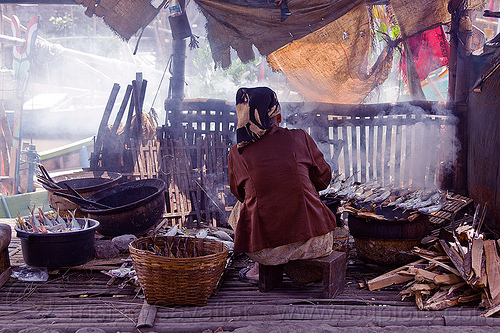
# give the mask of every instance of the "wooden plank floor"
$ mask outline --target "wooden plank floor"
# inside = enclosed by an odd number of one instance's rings
[[[321,289],[319,283],[306,286],[295,285],[285,277],[283,286],[267,293],[259,293],[256,286],[238,280],[238,270],[246,266],[248,261],[246,256],[236,256],[228,269],[227,274],[217,293],[212,295],[205,307],[183,306],[159,307],[153,327],[135,328],[144,300],[141,290],[135,285],[120,286],[120,278],[111,287],[107,286],[110,277],[98,271],[77,269],[60,270],[51,274],[47,282],[25,282],[10,278],[0,290],[0,328],[14,332],[33,327],[61,332],[75,332],[81,328],[98,328],[108,332],[211,332],[220,328],[225,332],[255,325],[307,325],[312,328],[320,326],[352,328],[400,326],[421,328],[423,333],[429,327],[456,328],[456,333],[462,326],[475,327],[482,332],[486,329],[494,330],[496,326],[500,326],[500,318],[488,318],[480,317],[482,310],[475,304],[454,307],[440,311],[419,311],[413,301],[402,301],[398,294],[400,287],[396,286],[373,292],[359,288],[358,283],[381,274],[389,269],[373,265],[366,265],[352,258],[349,260],[345,290],[337,298],[329,300],[320,298]],[[13,254],[13,265],[19,265],[19,240],[15,237],[9,246]]]

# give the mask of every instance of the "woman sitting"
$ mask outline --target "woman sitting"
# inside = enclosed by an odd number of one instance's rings
[[[258,279],[258,263],[266,265],[281,265],[293,260],[316,258],[331,254],[333,243],[333,231],[336,226],[335,215],[319,198],[318,191],[326,188],[331,180],[331,170],[311,136],[301,129],[289,129],[278,127],[281,120],[281,109],[274,91],[266,87],[257,88],[239,88],[236,97],[236,109],[238,122],[236,131],[237,143],[231,148],[228,160],[230,188],[238,200],[230,220],[234,222],[235,234],[234,251],[247,254],[256,264],[241,271],[240,276],[255,283]]]

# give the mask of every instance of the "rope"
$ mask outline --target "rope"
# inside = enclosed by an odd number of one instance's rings
[[[156,112],[153,107],[159,92],[161,86],[165,75],[168,68],[172,60],[172,57],[170,57],[166,64],[165,68],[163,72],[162,76],[157,89],[155,95],[151,104],[151,108],[150,110],[153,114],[153,116],[156,122],[157,122],[157,116]]]
[[[478,93],[472,92],[472,94],[471,94],[473,98],[479,105],[484,106],[491,106],[496,105],[500,103],[500,99],[497,100],[497,101],[490,103],[486,103],[482,102],[476,97]]]

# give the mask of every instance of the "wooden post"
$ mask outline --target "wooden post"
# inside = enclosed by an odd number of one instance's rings
[[[463,16],[459,18],[458,35],[458,41],[456,69],[455,96],[455,103],[465,104],[467,100],[469,92],[469,70],[470,56],[472,52],[471,43],[472,45],[472,22],[470,16],[470,11],[464,11]]]
[[[167,116],[165,123],[170,121],[175,137],[181,136],[180,125],[178,118],[181,103],[184,98],[185,72],[186,46],[186,35],[182,31],[185,25],[178,24],[176,18],[170,16],[169,20],[172,32],[172,74],[170,81],[168,96],[168,100],[165,104],[165,108]],[[183,13],[185,9],[185,1],[179,1]],[[184,12],[182,15],[186,24],[187,21],[187,17]],[[182,16],[175,16],[179,18]],[[169,117],[169,111],[171,112]]]
[[[452,4],[457,1],[450,1],[449,9],[452,17],[450,28],[450,45],[448,64],[449,75],[448,92],[448,102],[453,103],[455,96],[456,70],[457,52],[457,34],[455,33],[458,29],[458,23],[456,19],[456,15],[454,11],[457,5]]]
[[[468,139],[468,112],[467,99],[469,92],[469,77],[468,72],[470,56],[472,52],[471,48],[472,32],[472,24],[469,11],[465,10],[463,1],[459,0],[451,0],[449,5],[452,16],[452,21],[449,68],[450,68],[449,94],[453,112],[458,117],[459,121],[457,128],[456,137],[460,144],[460,148],[454,168],[454,176],[453,187],[456,192],[467,195],[467,161]]]
[[[175,136],[176,137],[180,136],[180,124],[178,118],[178,114],[180,111],[180,106],[184,97],[185,72],[186,40],[173,40],[172,43],[173,48],[172,67],[172,75],[170,79],[168,98],[167,102],[165,104],[165,110],[167,114],[166,125],[169,120]]]
[[[118,129],[120,125],[120,123],[123,117],[124,113],[132,92],[132,85],[129,84],[126,89],[126,91],[118,112],[112,127],[111,132],[112,135],[116,135]]]

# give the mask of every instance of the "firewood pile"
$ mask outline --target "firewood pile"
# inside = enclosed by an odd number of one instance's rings
[[[500,311],[500,240],[488,239],[481,230],[486,212],[486,206],[482,208],[478,205],[473,218],[464,219],[462,223],[450,231],[442,229],[439,235],[427,242],[425,248],[414,247],[412,253],[421,258],[416,261],[405,265],[372,279],[367,282],[367,286],[370,291],[377,290],[395,284],[404,284],[403,289],[400,293],[402,299],[414,299],[419,310],[439,310],[458,305],[477,301],[480,307],[485,309],[481,316],[487,317],[495,314]]]

